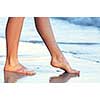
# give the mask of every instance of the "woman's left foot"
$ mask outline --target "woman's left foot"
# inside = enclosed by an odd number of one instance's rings
[[[10,72],[19,73],[25,75],[34,75],[35,73],[35,72],[28,69],[22,65],[20,64],[18,64],[14,66],[8,65],[7,64],[4,68],[4,70]]]

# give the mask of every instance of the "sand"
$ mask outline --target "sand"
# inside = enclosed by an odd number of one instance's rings
[[[78,70],[80,70],[80,75],[79,77],[75,75],[65,73],[62,70],[54,68],[50,65],[50,55],[47,49],[43,43],[36,30],[33,22],[33,18],[26,18],[24,24],[23,29],[21,35],[19,49],[19,54],[18,54],[21,65],[22,64],[28,68],[34,70],[36,73],[36,75],[30,76],[25,76],[14,73],[8,73],[10,72],[4,73],[4,70],[3,72],[6,54],[5,37],[5,29],[7,18],[8,17],[5,18],[1,18],[0,21],[0,83],[8,82],[19,83],[96,83],[100,82],[100,77],[99,79],[100,73],[100,29],[97,27],[87,27],[79,25],[75,25],[68,22],[67,21],[59,20],[51,18],[51,23],[56,40],[61,50],[65,56],[69,61],[72,67]]]
[[[0,46],[1,44],[0,53],[0,83],[92,83],[96,83],[100,82],[100,77],[99,79],[100,73],[100,64],[97,62],[90,60],[86,59],[87,55],[83,57],[85,58],[83,59],[81,59],[77,57],[72,56],[74,55],[64,53],[65,57],[69,60],[72,67],[77,69],[80,70],[80,75],[79,77],[75,75],[66,73],[63,72],[65,71],[59,70],[61,69],[54,68],[49,64],[50,60],[50,57],[49,52],[48,52],[46,47],[42,44],[38,44],[30,43],[20,42],[19,49],[19,55],[20,63],[21,63],[27,67],[27,68],[32,69],[36,72],[36,75],[30,76],[26,76],[19,74],[9,72],[5,72],[3,71],[5,60],[6,51],[5,44],[5,40],[4,38],[0,38]],[[69,46],[68,44],[67,46]]]

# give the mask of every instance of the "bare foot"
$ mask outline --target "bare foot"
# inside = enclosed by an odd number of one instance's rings
[[[62,57],[54,58],[52,58],[51,63],[52,66],[56,68],[59,68],[65,71],[66,72],[73,74],[80,74],[80,71],[78,71],[74,69],[72,69],[70,65],[67,61],[63,55]]]
[[[4,68],[4,72],[5,71],[11,72],[18,73],[25,75],[34,75],[36,73],[33,71],[31,71],[27,69],[27,68],[20,64],[18,64],[15,66],[6,65]]]

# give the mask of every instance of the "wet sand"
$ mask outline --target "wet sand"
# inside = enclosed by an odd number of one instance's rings
[[[6,53],[5,38],[5,34],[4,34],[7,18],[1,18],[0,21],[0,83],[9,82],[11,82],[16,83],[14,82],[21,83],[96,83],[100,82],[100,35],[100,29],[96,27],[88,27],[79,25],[75,25],[70,23],[66,21],[54,19],[51,18],[51,24],[53,28],[54,34],[57,42],[61,50],[65,56],[69,61],[72,67],[78,70],[80,70],[80,76],[73,75],[65,73],[62,70],[54,68],[49,64],[50,62],[50,56],[48,51],[35,29],[35,27],[33,23],[33,19],[29,18],[26,18],[25,21],[22,32],[20,40],[19,50],[19,54],[20,63],[24,65],[28,68],[34,70],[36,73],[36,75],[30,76],[25,76],[14,73],[6,72],[3,71],[5,60]]]
[[[54,68],[49,64],[50,60],[50,56],[48,50],[47,52],[47,48],[43,45],[45,44],[38,44],[30,43],[20,42],[19,49],[19,56],[20,62],[28,68],[34,70],[36,73],[36,75],[30,76],[25,76],[20,74],[8,72],[5,72],[3,71],[5,59],[5,55],[6,50],[5,45],[5,39],[1,38],[0,39],[0,44],[2,48],[0,48],[0,83],[92,83],[96,83],[100,82],[100,63],[99,63],[95,61],[91,60],[92,58],[89,60],[85,58],[90,55],[86,54],[84,56],[83,55],[81,60],[80,57],[76,57],[69,53],[67,53],[67,54],[63,52],[65,56],[70,62],[73,68],[80,70],[80,76],[77,76],[73,74],[63,73],[65,72],[59,69],[55,68]],[[67,44],[66,46],[72,46],[68,44]],[[97,54],[98,56],[98,51]],[[88,48],[90,48],[89,46]],[[77,53],[79,53],[78,51]]]

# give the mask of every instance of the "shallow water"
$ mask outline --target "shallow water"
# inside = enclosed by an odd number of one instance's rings
[[[72,24],[64,20],[53,19],[53,18],[50,19],[54,33],[55,36],[58,44],[63,53],[70,62],[73,68],[79,69],[81,72],[80,76],[72,75],[65,73],[62,70],[58,69],[52,68],[49,63],[50,61],[50,57],[49,53],[46,48],[43,42],[36,31],[33,18],[26,18],[24,24],[20,41],[19,52],[19,56],[21,63],[25,65],[29,68],[34,69],[37,74],[33,76],[23,76],[18,74],[12,73],[6,73],[6,80],[5,80],[4,75],[3,69],[4,65],[6,52],[5,43],[5,34],[4,30],[6,25],[7,19],[8,18],[0,18],[0,82],[3,83],[4,81],[7,82],[29,83],[58,83],[77,82],[100,82],[100,77],[99,79],[100,73],[100,52],[99,54],[100,48],[100,33],[99,28],[94,27],[90,27],[77,25]],[[25,50],[23,51],[22,52],[22,47]]]

